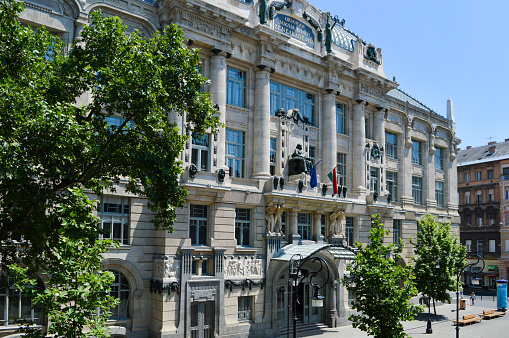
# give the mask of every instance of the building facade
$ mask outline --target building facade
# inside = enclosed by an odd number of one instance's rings
[[[188,191],[186,208],[179,209],[173,233],[154,229],[145,199],[125,193],[121,184],[115,193],[104,192],[97,210],[103,228],[110,229],[110,237],[121,242],[122,246],[105,255],[105,268],[116,273],[114,293],[121,301],[109,323],[115,337],[213,337],[278,336],[281,328],[287,326],[289,263],[296,253],[304,258],[319,257],[328,263],[330,273],[321,272],[312,282],[326,285],[321,291],[326,300],[321,308],[311,306],[312,290],[308,276],[296,292],[300,300],[296,311],[301,322],[323,322],[330,326],[347,325],[351,296],[338,281],[347,274],[346,266],[353,256],[351,249],[356,241],[367,243],[373,214],[379,214],[391,235],[386,241],[405,242],[402,265],[408,263],[414,253],[407,240],[416,237],[418,220],[428,212],[459,229],[456,177],[456,139],[452,101],[447,102],[447,117],[441,116],[398,88],[399,84],[384,75],[382,49],[366,42],[329,13],[320,11],[306,0],[283,2],[259,0],[187,1],[45,0],[28,0],[20,20],[32,26],[44,25],[70,45],[79,35],[91,12],[99,8],[107,15],[119,16],[131,30],[137,29],[147,36],[171,23],[181,26],[190,48],[199,48],[202,64],[201,72],[211,81],[207,88],[225,126],[216,133],[190,137],[180,157],[184,171],[179,180]],[[185,134],[185,118],[174,114],[169,117]],[[313,188],[309,171],[316,164],[318,185]],[[317,269],[317,262],[310,260],[302,267],[309,271]]]
[[[467,253],[477,254],[483,257],[486,263],[483,272],[475,275],[471,272],[480,272],[481,265],[473,267],[476,271],[471,271],[467,276],[467,283],[472,286],[472,280],[482,286],[488,288],[495,288],[497,278],[508,278],[509,256],[506,248],[509,248],[509,222],[509,183],[509,138],[500,143],[491,142],[486,146],[472,148],[472,146],[458,152],[458,182],[459,204],[461,219],[460,235],[461,241],[466,247]]]

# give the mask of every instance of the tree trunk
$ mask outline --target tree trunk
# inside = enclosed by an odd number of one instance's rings
[[[435,302],[435,298],[433,298],[433,303],[434,313],[435,317],[437,315],[436,310]]]

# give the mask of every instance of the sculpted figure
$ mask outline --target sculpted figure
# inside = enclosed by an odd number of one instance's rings
[[[267,222],[267,233],[271,234],[275,232],[275,225],[276,221],[275,216],[275,212],[277,209],[277,205],[271,205],[266,208],[266,213],[265,218]]]
[[[329,233],[333,234],[334,235],[339,235],[344,236],[344,231],[342,222],[344,217],[345,213],[344,211],[338,211],[340,212],[335,212],[331,213],[330,218],[331,223],[330,224],[329,229]]]
[[[302,149],[302,145],[298,144],[293,154],[291,159],[289,161],[289,175],[296,175],[302,173],[302,172],[307,173],[313,166],[312,160],[304,156]]]
[[[267,21],[267,5],[268,1],[266,0],[260,0],[259,3],[260,4],[259,11],[259,20],[260,24],[265,24]]]
[[[276,233],[280,233],[282,232],[281,225],[281,216],[284,211],[284,205],[277,205],[275,211],[275,221],[274,232]]]

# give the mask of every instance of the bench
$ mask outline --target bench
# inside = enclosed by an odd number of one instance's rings
[[[476,323],[478,320],[479,322],[481,321],[481,317],[480,317],[475,314],[470,314],[468,315],[464,315],[463,318],[458,320],[458,323],[461,325],[469,324],[472,323]],[[454,323],[456,323],[456,320],[453,320]]]
[[[480,316],[484,319],[489,319],[499,317],[505,315],[505,312],[503,312],[492,310],[484,310],[482,315]]]

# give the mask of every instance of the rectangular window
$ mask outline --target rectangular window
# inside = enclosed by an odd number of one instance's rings
[[[508,253],[509,251],[509,240],[505,240],[505,252]]]
[[[281,230],[282,232],[285,236],[286,238],[287,220],[287,213],[285,210],[281,215]]]
[[[482,176],[481,171],[477,171],[476,173],[475,171],[476,180],[478,181],[482,180]]]
[[[476,194],[476,203],[482,203],[482,191],[477,191]]]
[[[437,206],[443,208],[444,206],[444,184],[445,183],[436,181],[435,184],[435,197],[437,204]]]
[[[342,134],[346,134],[346,114],[345,105],[341,104],[336,104],[336,132]]]
[[[444,153],[442,148],[436,148],[435,155],[435,169],[438,170],[444,170]]]
[[[496,245],[495,240],[489,240],[489,252],[493,253],[493,252],[497,251],[495,250]]]
[[[227,103],[233,105],[241,107],[245,107],[245,96],[246,78],[246,74],[245,72],[228,67],[227,72]]]
[[[414,204],[422,205],[422,178],[418,177],[412,177],[412,195],[414,200]]]
[[[505,199],[508,200],[509,198],[509,189],[507,186],[505,189]]]
[[[483,257],[483,251],[484,253],[483,246],[483,241],[481,240],[477,240],[477,254],[482,257]]]
[[[238,320],[239,322],[248,321],[252,320],[252,296],[241,296],[239,297],[238,298]]]
[[[488,179],[493,179],[494,177],[494,171],[492,170],[488,170],[487,173]]]
[[[310,224],[311,224],[310,220],[311,218],[309,213],[298,213],[298,233],[301,237],[301,239],[306,240],[310,239]]]
[[[393,243],[397,245],[401,244],[400,243],[401,237],[401,220],[398,220],[394,219],[393,222]]]
[[[237,241],[237,245],[242,246],[250,246],[250,210],[246,209],[236,208],[235,229],[235,236]]]
[[[322,214],[321,217],[321,232],[322,236],[326,237],[326,215]]]
[[[0,276],[0,327],[11,325],[15,325],[18,319],[34,321],[36,324],[40,325],[44,323],[44,316],[42,315],[40,306],[34,309],[33,306],[32,298],[15,286],[15,278],[6,276]],[[44,289],[42,283],[38,283],[37,288]]]
[[[378,184],[379,178],[378,176],[379,170],[380,169],[371,167],[370,170],[370,190],[373,192],[378,192]]]
[[[470,192],[465,192],[465,204],[470,204]]]
[[[191,204],[190,207],[189,233],[191,240],[191,245],[207,245],[208,229],[208,223],[207,206],[203,205],[195,205]]]
[[[345,186],[346,186],[346,154],[342,153],[337,153],[337,165],[338,163],[337,170],[337,181],[338,185]]]
[[[355,245],[354,240],[354,230],[353,217],[346,217],[345,230],[346,242],[347,240],[347,246],[353,247]]]
[[[470,182],[470,173],[465,173],[464,176],[464,181],[466,182]]]
[[[488,194],[488,201],[493,202],[494,200],[494,189],[489,189]]]
[[[422,165],[422,159],[421,146],[421,142],[414,140],[412,140],[412,163],[418,165]]]
[[[397,173],[395,172],[386,171],[386,188],[391,195],[393,201],[398,201],[398,184]]]
[[[466,252],[471,252],[471,244],[472,244],[471,240],[466,240],[465,242]]]
[[[483,218],[482,216],[478,216],[476,219],[477,221],[477,226],[480,227],[483,225]]]
[[[396,159],[397,159],[397,135],[386,131],[385,134],[385,150],[387,158]]]
[[[244,133],[245,132],[226,128],[226,165],[233,170],[233,176],[241,178],[244,177],[244,152],[245,138]]]
[[[312,146],[311,146],[309,148],[309,156],[308,156],[311,161],[313,164],[313,166],[316,162],[315,157],[316,159],[316,147]]]
[[[202,135],[193,135],[192,140],[192,157],[191,162],[196,165],[197,169],[200,171],[209,171],[209,165],[210,137],[209,133]]]
[[[371,139],[370,129],[369,126],[370,126],[369,121],[369,117],[367,116],[365,116],[365,138],[370,139]]]
[[[270,81],[270,111],[271,115],[274,115],[276,111],[282,108],[285,111],[296,108],[302,115],[304,119],[308,119],[311,124],[315,125],[315,95],[277,83]]]
[[[118,242],[122,245],[129,245],[130,229],[129,223],[130,225],[129,215],[130,211],[129,202],[129,198],[118,196],[102,196],[97,209],[97,216],[99,217],[102,231],[101,238],[106,239],[111,239]]]
[[[276,154],[277,150],[276,142],[276,138],[270,138],[270,175],[273,176],[276,174]]]

